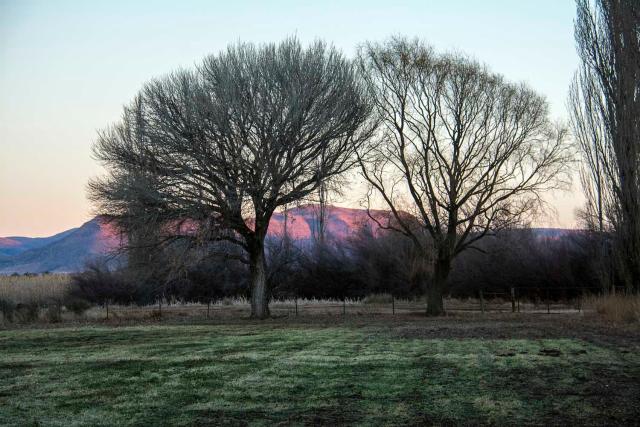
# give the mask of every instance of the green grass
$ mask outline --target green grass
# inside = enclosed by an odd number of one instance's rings
[[[515,339],[442,339],[400,338],[389,328],[333,326],[328,328],[243,324],[222,326],[212,325],[104,327],[0,331],[0,425],[189,425],[358,424],[362,425],[399,424],[626,424],[637,421],[637,387],[617,392],[616,388],[640,380],[640,356],[574,339],[527,340]],[[539,354],[544,347],[561,350],[558,357]],[[607,389],[616,399],[606,399]]]

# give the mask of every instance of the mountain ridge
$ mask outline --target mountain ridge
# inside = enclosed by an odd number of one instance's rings
[[[122,242],[120,234],[113,225],[96,216],[78,227],[63,231],[52,236],[33,238],[16,236],[0,237],[0,274],[57,272],[62,273],[82,271],[88,262],[98,257],[105,255],[121,246]],[[380,227],[369,215],[379,219],[386,218],[390,212],[379,210],[372,210],[327,206],[324,225],[328,237],[338,240],[344,240],[367,224],[375,232]],[[302,241],[312,239],[319,229],[318,215],[319,211],[318,205],[303,205],[287,210],[286,232],[292,240]],[[269,236],[275,237],[284,235],[285,225],[285,211],[275,212],[269,226]],[[545,238],[558,238],[572,231],[563,229],[541,228],[539,234]]]

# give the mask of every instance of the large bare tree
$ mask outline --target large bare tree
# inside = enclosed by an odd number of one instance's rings
[[[226,239],[246,249],[251,278],[251,315],[260,319],[269,315],[266,279],[265,240],[270,219],[276,209],[308,196],[326,180],[344,171],[353,164],[353,151],[372,133],[369,121],[371,109],[355,68],[340,52],[319,40],[304,49],[296,38],[290,38],[279,44],[254,45],[242,43],[229,47],[225,52],[208,57],[193,71],[183,70],[153,81],[144,87],[132,105],[126,108],[121,122],[102,132],[94,147],[95,157],[106,165],[108,176],[90,183],[91,195],[105,213],[134,229],[145,224],[155,224],[166,235],[178,235],[203,243]]]
[[[640,56],[640,3],[636,0],[577,0],[577,15],[575,23],[575,39],[581,64],[570,90],[569,104],[572,120],[572,127],[583,158],[582,182],[587,201],[582,217],[602,235],[615,232],[615,251],[619,276],[623,279],[627,287],[640,286]]]
[[[359,52],[359,64],[383,127],[376,139],[359,150],[362,173],[371,186],[370,199],[380,198],[393,212],[392,221],[384,225],[408,235],[428,262],[432,279],[427,287],[427,314],[436,315],[444,313],[443,296],[454,258],[493,230],[523,223],[542,207],[544,193],[559,186],[566,177],[566,166],[570,158],[564,130],[550,122],[546,100],[522,84],[511,84],[476,62],[461,55],[440,55],[421,42],[395,38],[383,44],[366,44]]]

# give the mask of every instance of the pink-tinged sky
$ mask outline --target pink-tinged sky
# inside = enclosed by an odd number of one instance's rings
[[[574,1],[570,0],[515,1],[511,0],[319,1],[130,1],[64,1],[0,0],[0,235],[46,236],[79,225],[93,215],[84,190],[88,179],[100,173],[100,168],[90,157],[90,147],[97,130],[117,120],[123,105],[129,101],[144,82],[182,66],[190,66],[207,54],[213,53],[238,40],[261,42],[279,40],[294,33],[304,42],[319,38],[332,42],[349,56],[353,55],[358,44],[366,40],[382,40],[391,35],[398,34],[425,39],[441,50],[458,50],[471,54],[511,80],[525,81],[548,98],[555,118],[566,119],[565,100],[569,83],[577,64],[573,38]],[[575,224],[574,209],[583,202],[577,182],[573,192],[549,195],[549,201],[559,214],[542,220],[540,225],[570,227]],[[357,206],[357,188],[340,204]]]

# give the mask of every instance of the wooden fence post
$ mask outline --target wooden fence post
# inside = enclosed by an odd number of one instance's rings
[[[295,315],[298,316],[298,309],[297,294],[295,297]]]
[[[392,295],[392,314],[395,315],[395,297],[396,296]]]
[[[515,313],[516,311],[515,293],[515,288],[511,287],[511,297],[512,313]]]
[[[109,318],[109,304],[108,299],[106,302],[105,300],[106,310],[106,320],[110,319]]]
[[[483,290],[481,288],[479,292],[480,298],[481,311],[484,315],[485,311],[485,307],[483,294]]]
[[[580,294],[578,306],[579,312],[580,313],[582,312],[582,308],[584,299],[584,289],[585,288],[581,289]]]
[[[546,291],[547,309],[547,314],[550,314],[550,301],[549,288],[547,288]]]
[[[211,299],[209,298],[207,302],[207,313],[206,318],[209,319],[210,317],[210,309]]]

